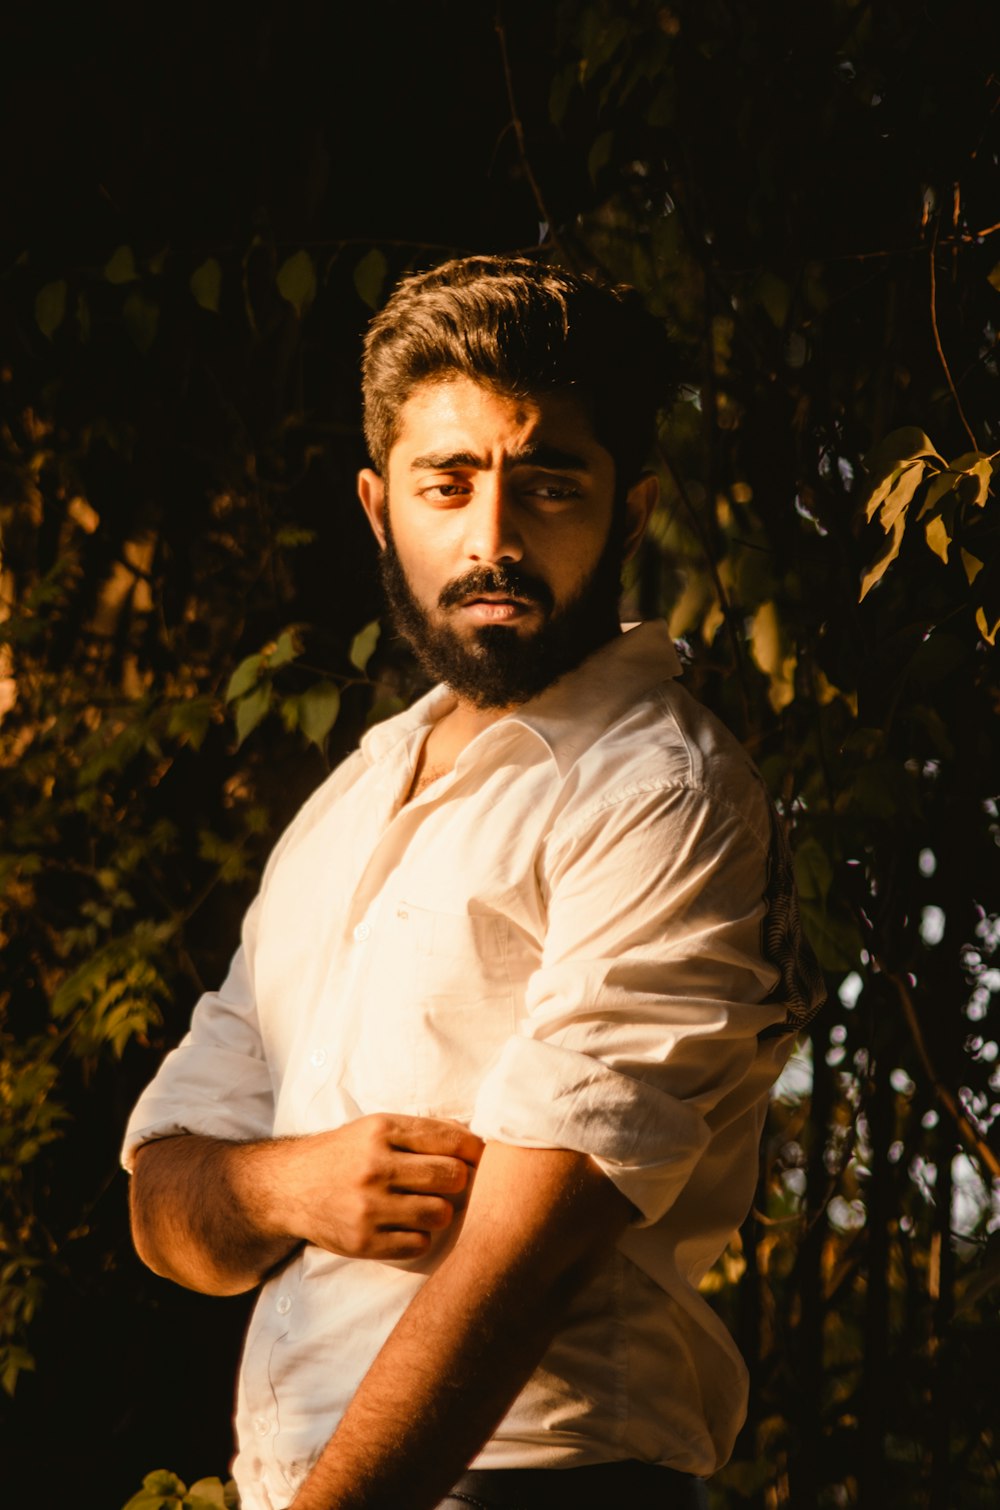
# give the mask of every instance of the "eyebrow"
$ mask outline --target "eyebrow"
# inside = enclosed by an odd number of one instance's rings
[[[528,444],[504,458],[503,471],[509,471],[519,467],[533,466],[549,470],[589,473],[590,468],[586,460],[577,454],[546,443]],[[430,453],[416,457],[411,463],[410,470],[415,472],[427,470],[442,471],[465,469],[483,471],[490,470],[487,459],[470,451]]]

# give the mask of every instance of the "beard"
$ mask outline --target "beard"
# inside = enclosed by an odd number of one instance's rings
[[[537,605],[543,617],[539,628],[522,634],[515,627],[497,624],[476,627],[470,635],[460,635],[446,617],[436,623],[415,597],[392,538],[388,507],[385,518],[385,547],[379,554],[380,579],[394,626],[409,645],[424,672],[435,682],[443,682],[461,699],[482,710],[504,708],[528,701],[575,667],[620,631],[618,615],[626,522],[625,508],[616,502],[607,538],[597,562],[572,599],[557,609],[548,583],[516,564],[475,567],[448,583],[439,595],[437,608],[441,614],[476,593],[504,593]]]

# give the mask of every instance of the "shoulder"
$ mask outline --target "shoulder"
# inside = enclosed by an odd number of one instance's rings
[[[551,827],[553,841],[578,835],[616,815],[616,824],[633,821],[693,822],[738,827],[763,850],[770,843],[770,807],[763,781],[745,750],[714,714],[690,695],[675,679],[666,679],[645,691],[578,757],[563,786],[563,801]]]

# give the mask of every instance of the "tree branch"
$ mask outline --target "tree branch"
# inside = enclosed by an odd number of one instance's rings
[[[576,260],[568,251],[555,228],[554,222],[527,154],[524,127],[516,105],[505,27],[501,8],[498,7],[494,24],[500,51],[510,116],[510,125],[514,133],[521,165],[532,193],[539,216],[554,247],[565,266],[573,271],[577,268]]]
[[[938,327],[936,305],[936,279],[935,258],[938,241],[938,226],[939,222],[935,222],[935,229],[931,244],[929,260],[930,282],[930,316],[935,345],[948,385],[963,425],[972,442],[973,449],[978,451],[978,443],[963,409],[943,348]]]

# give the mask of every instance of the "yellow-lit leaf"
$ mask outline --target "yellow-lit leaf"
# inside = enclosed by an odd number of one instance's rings
[[[948,561],[948,551],[953,539],[949,534],[942,518],[938,515],[928,521],[925,527],[925,534],[928,546],[946,565]]]
[[[917,461],[906,468],[891,488],[883,504],[880,515],[880,523],[887,534],[895,526],[897,519],[901,520],[924,476],[925,466],[924,461]]]
[[[277,285],[280,293],[295,309],[298,316],[302,316],[305,310],[314,301],[317,290],[317,281],[314,263],[309,253],[301,249],[287,258],[278,271],[277,276]]]
[[[886,552],[863,576],[859,597],[859,602],[863,600],[872,587],[881,579],[888,567],[898,556],[903,539],[905,516],[901,513],[895,521]]]
[[[67,282],[63,279],[46,284],[39,290],[35,300],[35,318],[40,331],[46,338],[51,339],[55,331],[63,321],[65,315],[67,298]]]
[[[991,285],[1000,293],[1000,262],[997,262],[987,276]]]
[[[961,560],[966,573],[967,579],[970,585],[974,582],[978,574],[983,568],[984,563],[965,549],[960,547]]]
[[[760,606],[754,616],[751,629],[751,647],[753,658],[760,669],[766,674],[771,675],[779,668],[783,657],[780,629],[776,607],[773,601],[767,601]]]
[[[105,277],[109,283],[118,285],[136,281],[138,276],[133,251],[129,245],[120,245],[106,264],[104,270]]]
[[[962,474],[954,471],[949,467],[938,473],[928,485],[924,500],[917,518],[921,519],[937,505],[939,501],[955,488]]]
[[[985,504],[989,491],[990,482],[992,477],[992,463],[989,458],[983,458],[971,468],[971,475],[978,481],[978,487],[972,501],[981,507]]]
[[[907,426],[891,432],[865,457],[865,465],[876,491],[879,485],[909,464],[921,458],[931,458],[942,461],[928,436],[919,427]],[[871,518],[874,511],[873,507],[867,516]]]
[[[199,306],[211,312],[218,313],[221,290],[221,266],[216,258],[209,257],[199,265],[191,275],[189,286],[194,297]]]
[[[1000,628],[1000,616],[991,625],[983,608],[979,607],[976,611],[976,624],[985,639],[991,646],[995,644],[997,632]]]

